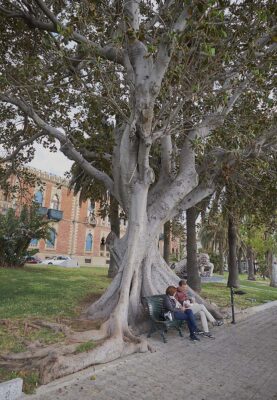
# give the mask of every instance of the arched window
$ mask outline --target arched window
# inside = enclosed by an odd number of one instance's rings
[[[85,251],[86,251],[88,252],[92,250],[93,242],[93,237],[91,233],[89,233],[86,238]]]
[[[41,206],[43,205],[43,194],[41,190],[40,190],[36,192],[34,197],[34,201]]]
[[[55,194],[52,199],[51,203],[51,207],[52,209],[59,210],[59,198],[57,194]]]
[[[46,243],[46,248],[53,248],[55,247],[55,243],[57,234],[55,230],[51,230],[50,232],[50,236],[49,241],[47,238]]]
[[[38,246],[38,239],[34,238],[35,239],[32,239],[29,246],[31,247],[35,247]]]

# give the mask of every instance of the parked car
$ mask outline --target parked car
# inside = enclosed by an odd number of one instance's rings
[[[65,260],[66,261],[72,260],[71,257],[62,255],[58,255],[51,258],[45,259],[46,260],[42,261],[42,264],[53,265],[59,265],[64,264]]]
[[[42,261],[39,257],[35,256],[26,256],[25,261],[25,263],[30,264],[38,264],[42,263]]]

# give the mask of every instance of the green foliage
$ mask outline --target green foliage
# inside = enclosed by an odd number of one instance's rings
[[[270,265],[268,265],[267,256],[268,252],[277,254],[277,235],[275,226],[271,226],[271,228],[266,227],[264,224],[256,225],[256,218],[250,215],[242,221],[240,228],[240,235],[244,243],[252,249],[259,267],[259,273],[264,276],[269,274]],[[272,219],[275,220],[275,216],[271,215]]]
[[[77,347],[75,351],[75,353],[87,352],[93,349],[94,347],[95,349],[95,343],[93,341],[90,341],[83,343],[78,346]]]
[[[209,253],[210,261],[210,262],[214,264],[214,272],[219,272],[220,270],[220,255],[215,253]]]
[[[49,225],[49,221],[44,220],[37,212],[38,208],[36,204],[29,206],[24,204],[18,216],[14,209],[10,208],[5,215],[0,214],[0,266],[5,267],[18,267],[23,265],[29,244],[33,238],[40,239],[44,239],[49,238],[49,234],[51,229]]]

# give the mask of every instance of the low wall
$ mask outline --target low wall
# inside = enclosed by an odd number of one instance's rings
[[[0,400],[14,400],[19,399],[22,395],[22,391],[23,381],[21,378],[17,378],[12,380],[0,383]]]

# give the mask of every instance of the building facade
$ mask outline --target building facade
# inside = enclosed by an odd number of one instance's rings
[[[110,227],[109,218],[102,219],[98,214],[99,207],[98,203],[92,204],[90,200],[80,203],[79,195],[74,195],[73,191],[69,190],[69,184],[64,178],[38,170],[30,169],[39,179],[41,183],[34,187],[28,189],[29,193],[29,198],[34,199],[39,205],[39,213],[45,217],[50,219],[53,230],[50,241],[33,239],[30,245],[30,249],[39,249],[37,254],[41,259],[50,258],[57,255],[68,255],[77,260],[80,266],[107,266],[109,263],[110,255],[106,243],[106,239],[110,231]],[[6,196],[0,190],[0,212],[5,212],[9,207],[17,208],[21,206],[24,201]],[[171,241],[172,253],[178,253],[179,249],[179,242],[175,240]],[[127,224],[126,220],[121,219],[121,237],[126,230]],[[163,247],[163,240],[160,240],[159,248],[162,253]]]

